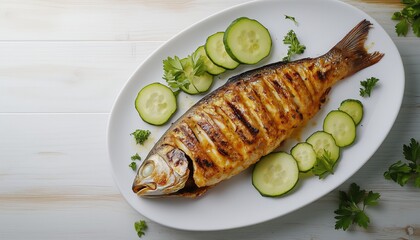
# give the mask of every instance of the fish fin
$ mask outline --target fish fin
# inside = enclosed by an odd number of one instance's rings
[[[352,68],[349,73],[349,75],[372,65],[380,61],[384,55],[384,54],[376,51],[372,53],[368,53],[364,46],[367,39],[368,33],[373,23],[365,19],[357,25],[338,43],[334,46],[332,50],[336,49],[342,52],[344,59],[349,59]]]

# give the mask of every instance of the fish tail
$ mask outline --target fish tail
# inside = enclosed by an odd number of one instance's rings
[[[350,75],[354,73],[372,65],[380,61],[384,55],[384,54],[376,51],[372,53],[368,53],[364,46],[367,39],[368,33],[372,23],[365,19],[357,25],[338,43],[332,48],[339,51],[343,56],[343,60],[347,60],[349,64],[350,68],[348,75]]]

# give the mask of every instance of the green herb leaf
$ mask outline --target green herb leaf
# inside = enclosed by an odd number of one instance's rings
[[[378,204],[379,203],[378,200],[380,198],[380,194],[379,193],[375,193],[371,191],[369,191],[369,192],[365,198],[364,201],[364,205],[369,206],[374,206]]]
[[[151,133],[149,130],[144,130],[138,129],[129,135],[135,136],[134,137],[135,139],[137,144],[139,144],[143,145],[146,140],[147,140]]]
[[[420,188],[420,174],[418,174],[415,179],[414,184],[415,186]]]
[[[293,21],[296,26],[298,25],[298,23],[295,18],[295,17],[290,16],[286,15],[285,14],[285,19],[289,19],[289,20]]]
[[[355,213],[353,221],[359,225],[360,227],[367,228],[370,221],[369,217],[366,215],[364,211],[359,211]]]
[[[290,30],[284,38],[283,41],[283,43],[289,45],[287,54],[288,55],[283,58],[283,61],[287,61],[287,62],[291,60],[292,56],[299,54],[302,54],[306,48],[306,46],[301,44],[300,43],[297,37],[295,32],[292,30]]]
[[[318,179],[323,179],[327,177],[329,174],[333,174],[333,168],[336,162],[331,159],[331,155],[329,152],[325,151],[324,150],[324,154],[320,157],[317,157],[316,163],[312,169],[312,173],[317,176],[320,178]]]
[[[366,191],[364,190],[360,190],[360,188],[357,184],[353,183],[350,186],[349,192],[348,194],[350,201],[355,203],[357,204],[361,202],[365,196],[366,195]]]
[[[139,160],[140,162],[141,158],[137,152],[135,155],[131,156],[131,159],[132,161]]]
[[[403,147],[403,152],[405,159],[414,162],[412,163],[416,163],[417,160],[420,159],[420,145],[418,141],[417,141],[413,138],[410,139],[410,143],[408,146],[404,144]]]
[[[195,53],[188,57],[190,57],[193,67],[192,75],[199,76],[203,75],[207,70],[206,67],[204,60],[204,57],[199,54],[198,52],[193,52]]]
[[[402,0],[402,2],[405,6],[402,10],[398,12],[394,12],[394,13],[391,17],[392,21],[393,20],[399,21],[398,22],[395,27],[395,30],[398,36],[406,36],[408,32],[410,25],[411,25],[414,34],[418,37],[420,37],[420,1],[416,0]]]
[[[366,194],[366,190],[361,190],[359,186],[355,183],[351,183],[348,193],[343,191],[339,191],[339,208],[334,211],[336,220],[335,229],[340,229],[347,230],[352,224],[356,224],[361,227],[367,228],[370,222],[370,220],[365,211],[366,206],[373,206],[378,204],[378,200],[381,194],[370,191]]]
[[[378,78],[372,77],[365,80],[366,81],[361,81],[360,83],[362,87],[361,89],[360,87],[360,96],[364,97],[368,96],[369,98],[371,95],[371,93],[373,89],[376,85],[379,80]]]
[[[407,20],[405,19],[401,19],[395,26],[395,30],[398,36],[406,36],[408,32],[409,28],[409,24]]]
[[[136,162],[131,162],[128,166],[134,171],[137,169],[137,165]]]
[[[141,238],[144,234],[145,236],[145,231],[146,231],[148,227],[146,222],[143,220],[139,220],[141,221],[138,221],[134,223],[134,227],[136,231],[139,238]]]
[[[384,172],[384,177],[388,180],[392,180],[402,186],[406,185],[410,179],[414,179],[414,184],[416,187],[420,187],[420,164],[417,162],[420,158],[420,146],[419,142],[412,138],[411,137],[409,145],[403,145],[403,154],[405,158],[410,163],[404,163],[401,161],[396,162],[389,166],[388,171]]]
[[[351,202],[351,198],[350,200],[346,192],[342,191],[339,191],[339,200],[340,204],[345,204],[343,203]],[[341,208],[341,205],[340,206]]]
[[[418,37],[420,37],[420,17],[418,17],[413,21],[412,25],[413,33]]]
[[[338,229],[343,228],[341,229],[346,230],[349,228],[353,221],[353,218],[350,210],[350,214],[348,213],[346,214],[342,213],[341,214],[338,210],[333,213],[337,213],[335,214],[339,215],[334,218],[337,219],[335,226],[335,229]]]
[[[398,161],[390,166],[386,172],[384,174],[385,179],[389,180],[393,180],[393,181],[398,183],[400,186],[404,186],[408,181],[411,175],[411,173],[412,169],[406,164],[400,161]]]
[[[394,12],[394,13],[391,18],[393,20],[401,20],[402,19],[402,15],[401,12]]]

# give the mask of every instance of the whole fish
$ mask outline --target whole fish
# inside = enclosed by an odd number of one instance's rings
[[[201,195],[214,185],[239,173],[255,163],[263,156],[273,151],[298,128],[302,126],[318,112],[332,86],[338,81],[380,61],[384,54],[378,52],[368,53],[364,47],[371,24],[368,20],[363,20],[356,26],[337,44],[328,52],[320,57],[303,59],[292,62],[278,62],[255,69],[230,78],[228,82],[202,99],[192,107],[172,125],[156,144],[138,170],[132,188],[134,192],[141,196],[178,196],[195,197]]]

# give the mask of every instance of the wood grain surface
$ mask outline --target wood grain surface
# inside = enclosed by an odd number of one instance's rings
[[[134,222],[144,218],[129,206],[122,197],[114,183],[106,146],[106,129],[112,105],[122,87],[133,72],[159,46],[190,25],[222,10],[244,2],[240,0],[72,0],[0,0],[0,239],[138,239],[133,226]],[[317,201],[283,217],[249,227],[224,231],[204,232],[181,231],[165,227],[146,219],[149,227],[143,239],[314,239],[420,239],[420,190],[411,185],[403,187],[384,179],[382,175],[390,164],[402,158],[402,146],[412,137],[420,139],[420,40],[411,33],[406,37],[397,37],[394,30],[395,22],[390,19],[393,12],[403,7],[398,0],[345,0],[350,4],[366,12],[378,21],[392,38],[401,54],[406,74],[406,89],[401,111],[394,126],[385,141],[367,164],[344,184]],[[364,187],[381,193],[380,205],[368,209],[372,221],[367,230],[354,226],[346,232],[334,229],[334,210],[338,207],[338,190],[346,190],[352,181]]]

